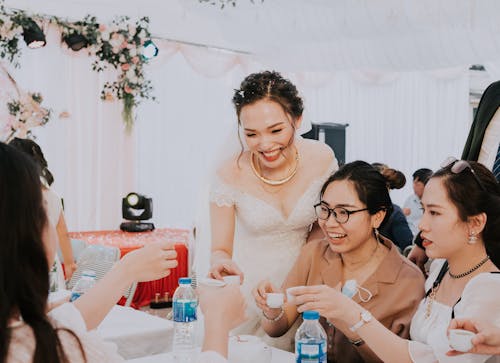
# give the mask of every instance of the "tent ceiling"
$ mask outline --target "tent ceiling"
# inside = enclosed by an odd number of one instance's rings
[[[341,0],[266,0],[262,3],[258,0],[253,4],[248,0],[238,0],[236,7],[228,6],[224,9],[194,0],[144,0],[138,1],[116,0],[6,0],[8,6],[78,19],[89,13],[97,16],[101,21],[108,21],[116,15],[128,15],[134,18],[145,15],[150,17],[152,34],[164,38],[253,53],[261,61],[284,69],[325,70],[371,68],[399,70],[429,69],[467,65],[473,63],[500,61],[500,23],[498,19],[500,4],[497,0],[472,1],[468,0]]]

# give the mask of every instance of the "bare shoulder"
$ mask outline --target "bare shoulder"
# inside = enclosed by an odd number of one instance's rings
[[[233,184],[238,181],[241,177],[243,168],[248,162],[248,157],[247,152],[240,154],[233,156],[221,162],[218,166],[216,170],[216,176],[224,182],[229,184]]]
[[[298,144],[300,148],[303,155],[304,160],[309,163],[317,166],[320,171],[324,171],[330,168],[332,164],[337,164],[336,159],[332,150],[328,145],[323,142],[317,140],[305,139],[299,139]]]

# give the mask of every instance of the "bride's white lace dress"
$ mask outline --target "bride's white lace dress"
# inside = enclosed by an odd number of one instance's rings
[[[311,183],[302,194],[287,217],[272,205],[261,199],[224,182],[218,177],[213,182],[210,194],[210,201],[220,206],[236,206],[236,225],[233,248],[233,260],[244,273],[244,282],[241,288],[248,304],[247,314],[249,319],[234,332],[240,334],[265,335],[260,328],[261,311],[255,305],[251,292],[261,280],[267,279],[272,282],[274,286],[280,287],[283,281],[299,254],[301,248],[305,242],[312,224],[316,219],[313,206],[319,199],[319,193],[323,184],[333,171],[337,169],[336,160],[321,177]],[[283,343],[273,342],[273,345],[289,350],[290,338],[279,339]]]

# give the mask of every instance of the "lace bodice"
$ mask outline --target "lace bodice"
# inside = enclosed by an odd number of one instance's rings
[[[217,178],[213,182],[210,194],[210,201],[220,206],[235,206],[236,214],[236,224],[233,248],[233,259],[242,270],[245,275],[244,283],[242,287],[243,292],[248,295],[258,282],[264,279],[268,279],[279,288],[298,255],[302,246],[305,242],[311,226],[316,219],[313,206],[319,199],[319,191],[324,182],[337,166],[333,162],[324,175],[311,183],[299,198],[288,216],[284,216],[282,212],[274,206],[250,193],[228,184]],[[253,304],[253,298],[248,298],[249,305]]]

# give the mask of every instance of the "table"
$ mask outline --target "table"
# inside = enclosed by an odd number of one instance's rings
[[[98,327],[97,330],[103,339],[117,344],[119,354],[126,359],[148,356],[154,354],[164,353],[172,350],[173,325],[172,321],[153,316],[141,311],[126,307],[116,305],[111,310]]]
[[[175,363],[175,361],[172,353],[163,353],[165,354],[160,354],[125,361],[128,363]],[[295,362],[295,354],[281,350],[280,349],[272,348],[272,356],[271,363],[290,363]]]
[[[178,266],[172,270],[170,275],[160,280],[139,283],[133,298],[131,306],[137,308],[147,305],[154,298],[155,293],[159,293],[163,297],[166,291],[172,297],[178,283],[178,278],[188,276],[188,245],[190,237],[190,231],[186,229],[180,229],[162,228],[147,232],[126,232],[119,230],[75,232],[70,232],[69,237],[73,239],[83,240],[89,244],[99,244],[108,246],[119,247],[122,256],[129,252],[148,244],[157,241],[164,240],[174,243],[178,256]],[[121,299],[120,304],[124,303],[126,299]]]

